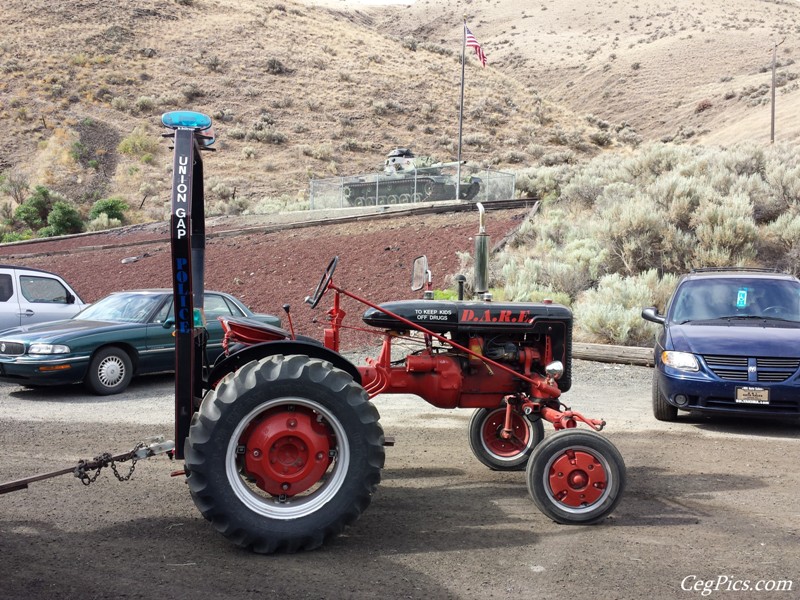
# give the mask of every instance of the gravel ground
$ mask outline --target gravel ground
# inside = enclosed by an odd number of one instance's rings
[[[618,509],[603,524],[583,527],[557,525],[538,512],[528,496],[523,473],[497,473],[484,468],[470,453],[466,433],[470,411],[441,411],[412,396],[383,396],[375,399],[386,434],[396,437],[396,445],[388,448],[382,481],[369,509],[345,533],[317,551],[294,555],[260,556],[236,549],[199,516],[181,479],[168,477],[179,466],[162,457],[139,463],[132,480],[121,485],[105,470],[96,483],[86,488],[69,475],[31,484],[30,489],[0,496],[0,597],[25,599],[150,598],[204,599],[257,598],[362,599],[385,598],[561,598],[565,596],[626,599],[707,597],[685,587],[725,577],[737,582],[789,582],[793,591],[733,594],[723,581],[711,598],[795,598],[800,585],[800,510],[795,499],[800,480],[796,464],[800,443],[797,424],[685,418],[669,425],[655,421],[649,411],[649,368],[575,361],[573,388],[563,399],[576,410],[609,421],[604,433],[619,449],[627,464],[628,486]],[[173,377],[161,375],[136,379],[125,394],[108,398],[89,397],[78,387],[38,391],[0,384],[0,481],[68,466],[104,451],[122,452],[147,435],[171,432]]]
[[[472,456],[466,434],[471,411],[435,409],[415,396],[383,396],[375,399],[385,433],[397,440],[387,451],[382,481],[369,508],[355,524],[318,551],[295,555],[259,556],[232,547],[197,511],[181,478],[169,474],[182,466],[162,457],[139,463],[131,480],[122,485],[106,470],[86,488],[68,475],[31,484],[30,489],[0,496],[0,598],[51,599],[174,598],[180,600],[291,598],[313,599],[436,598],[561,598],[565,596],[627,599],[708,597],[702,585],[717,582],[711,597],[795,598],[800,587],[800,513],[796,497],[800,485],[798,424],[686,417],[668,425],[654,420],[650,409],[650,368],[575,361],[572,388],[562,399],[576,411],[608,421],[603,434],[619,448],[627,467],[627,488],[617,510],[599,526],[557,526],[536,509],[527,492],[524,473],[490,472]],[[411,216],[378,222],[338,224],[274,233],[241,231],[209,240],[207,259],[208,288],[234,292],[260,311],[279,313],[282,302],[291,301],[299,332],[319,337],[311,318],[299,301],[313,288],[332,254],[341,256],[336,282],[377,302],[408,297],[409,264],[417,254],[427,253],[437,282],[459,269],[456,251],[470,250],[477,222],[474,214]],[[160,375],[137,378],[123,395],[107,397],[88,396],[81,387],[35,390],[0,383],[0,482],[76,465],[78,459],[129,450],[139,440],[157,433],[172,437],[174,376]],[[65,275],[90,302],[113,290],[168,285],[168,245],[159,226],[145,226],[93,238],[0,248],[4,261],[42,267]],[[528,210],[491,212],[487,222],[495,242],[514,230]],[[741,592],[743,583],[770,582],[784,589],[770,594]],[[347,333],[350,350],[375,342]],[[347,307],[349,324],[356,324],[362,307]],[[242,222],[221,222],[220,229],[242,227]],[[365,351],[352,351],[353,361],[362,364]],[[121,259],[135,255],[140,259],[122,265]]]

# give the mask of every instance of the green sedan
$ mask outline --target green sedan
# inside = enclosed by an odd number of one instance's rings
[[[134,375],[170,371],[175,369],[175,350],[173,301],[172,290],[150,289],[114,293],[93,304],[70,319],[10,329],[0,332],[0,381],[34,387],[82,382],[93,392],[100,395],[116,394],[126,389]],[[223,330],[217,316],[245,317],[258,320],[271,325],[280,326],[280,319],[271,315],[255,314],[233,295],[207,290],[204,297],[204,309],[209,337],[207,348],[208,360],[212,363],[222,351]]]

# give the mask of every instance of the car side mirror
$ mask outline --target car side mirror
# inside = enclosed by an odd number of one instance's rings
[[[652,322],[662,325],[664,325],[666,320],[664,315],[659,314],[656,306],[652,306],[643,309],[641,313],[641,317],[646,320]]]
[[[172,318],[168,318],[162,323],[162,327],[165,329],[169,329],[175,326],[175,320]]]
[[[70,293],[67,293],[66,296],[66,304],[74,304],[76,299],[74,295]]]

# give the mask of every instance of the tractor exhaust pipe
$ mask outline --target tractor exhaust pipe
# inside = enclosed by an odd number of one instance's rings
[[[479,231],[475,239],[474,270],[474,299],[483,300],[488,292],[488,272],[489,250],[490,237],[485,230],[485,211],[484,206],[480,203],[476,203],[480,214],[479,221]]]

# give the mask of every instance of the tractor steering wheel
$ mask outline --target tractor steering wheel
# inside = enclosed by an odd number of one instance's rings
[[[313,294],[304,300],[313,308],[316,308],[325,293],[332,278],[334,272],[338,263],[338,256],[335,256],[330,262],[325,271]]]

